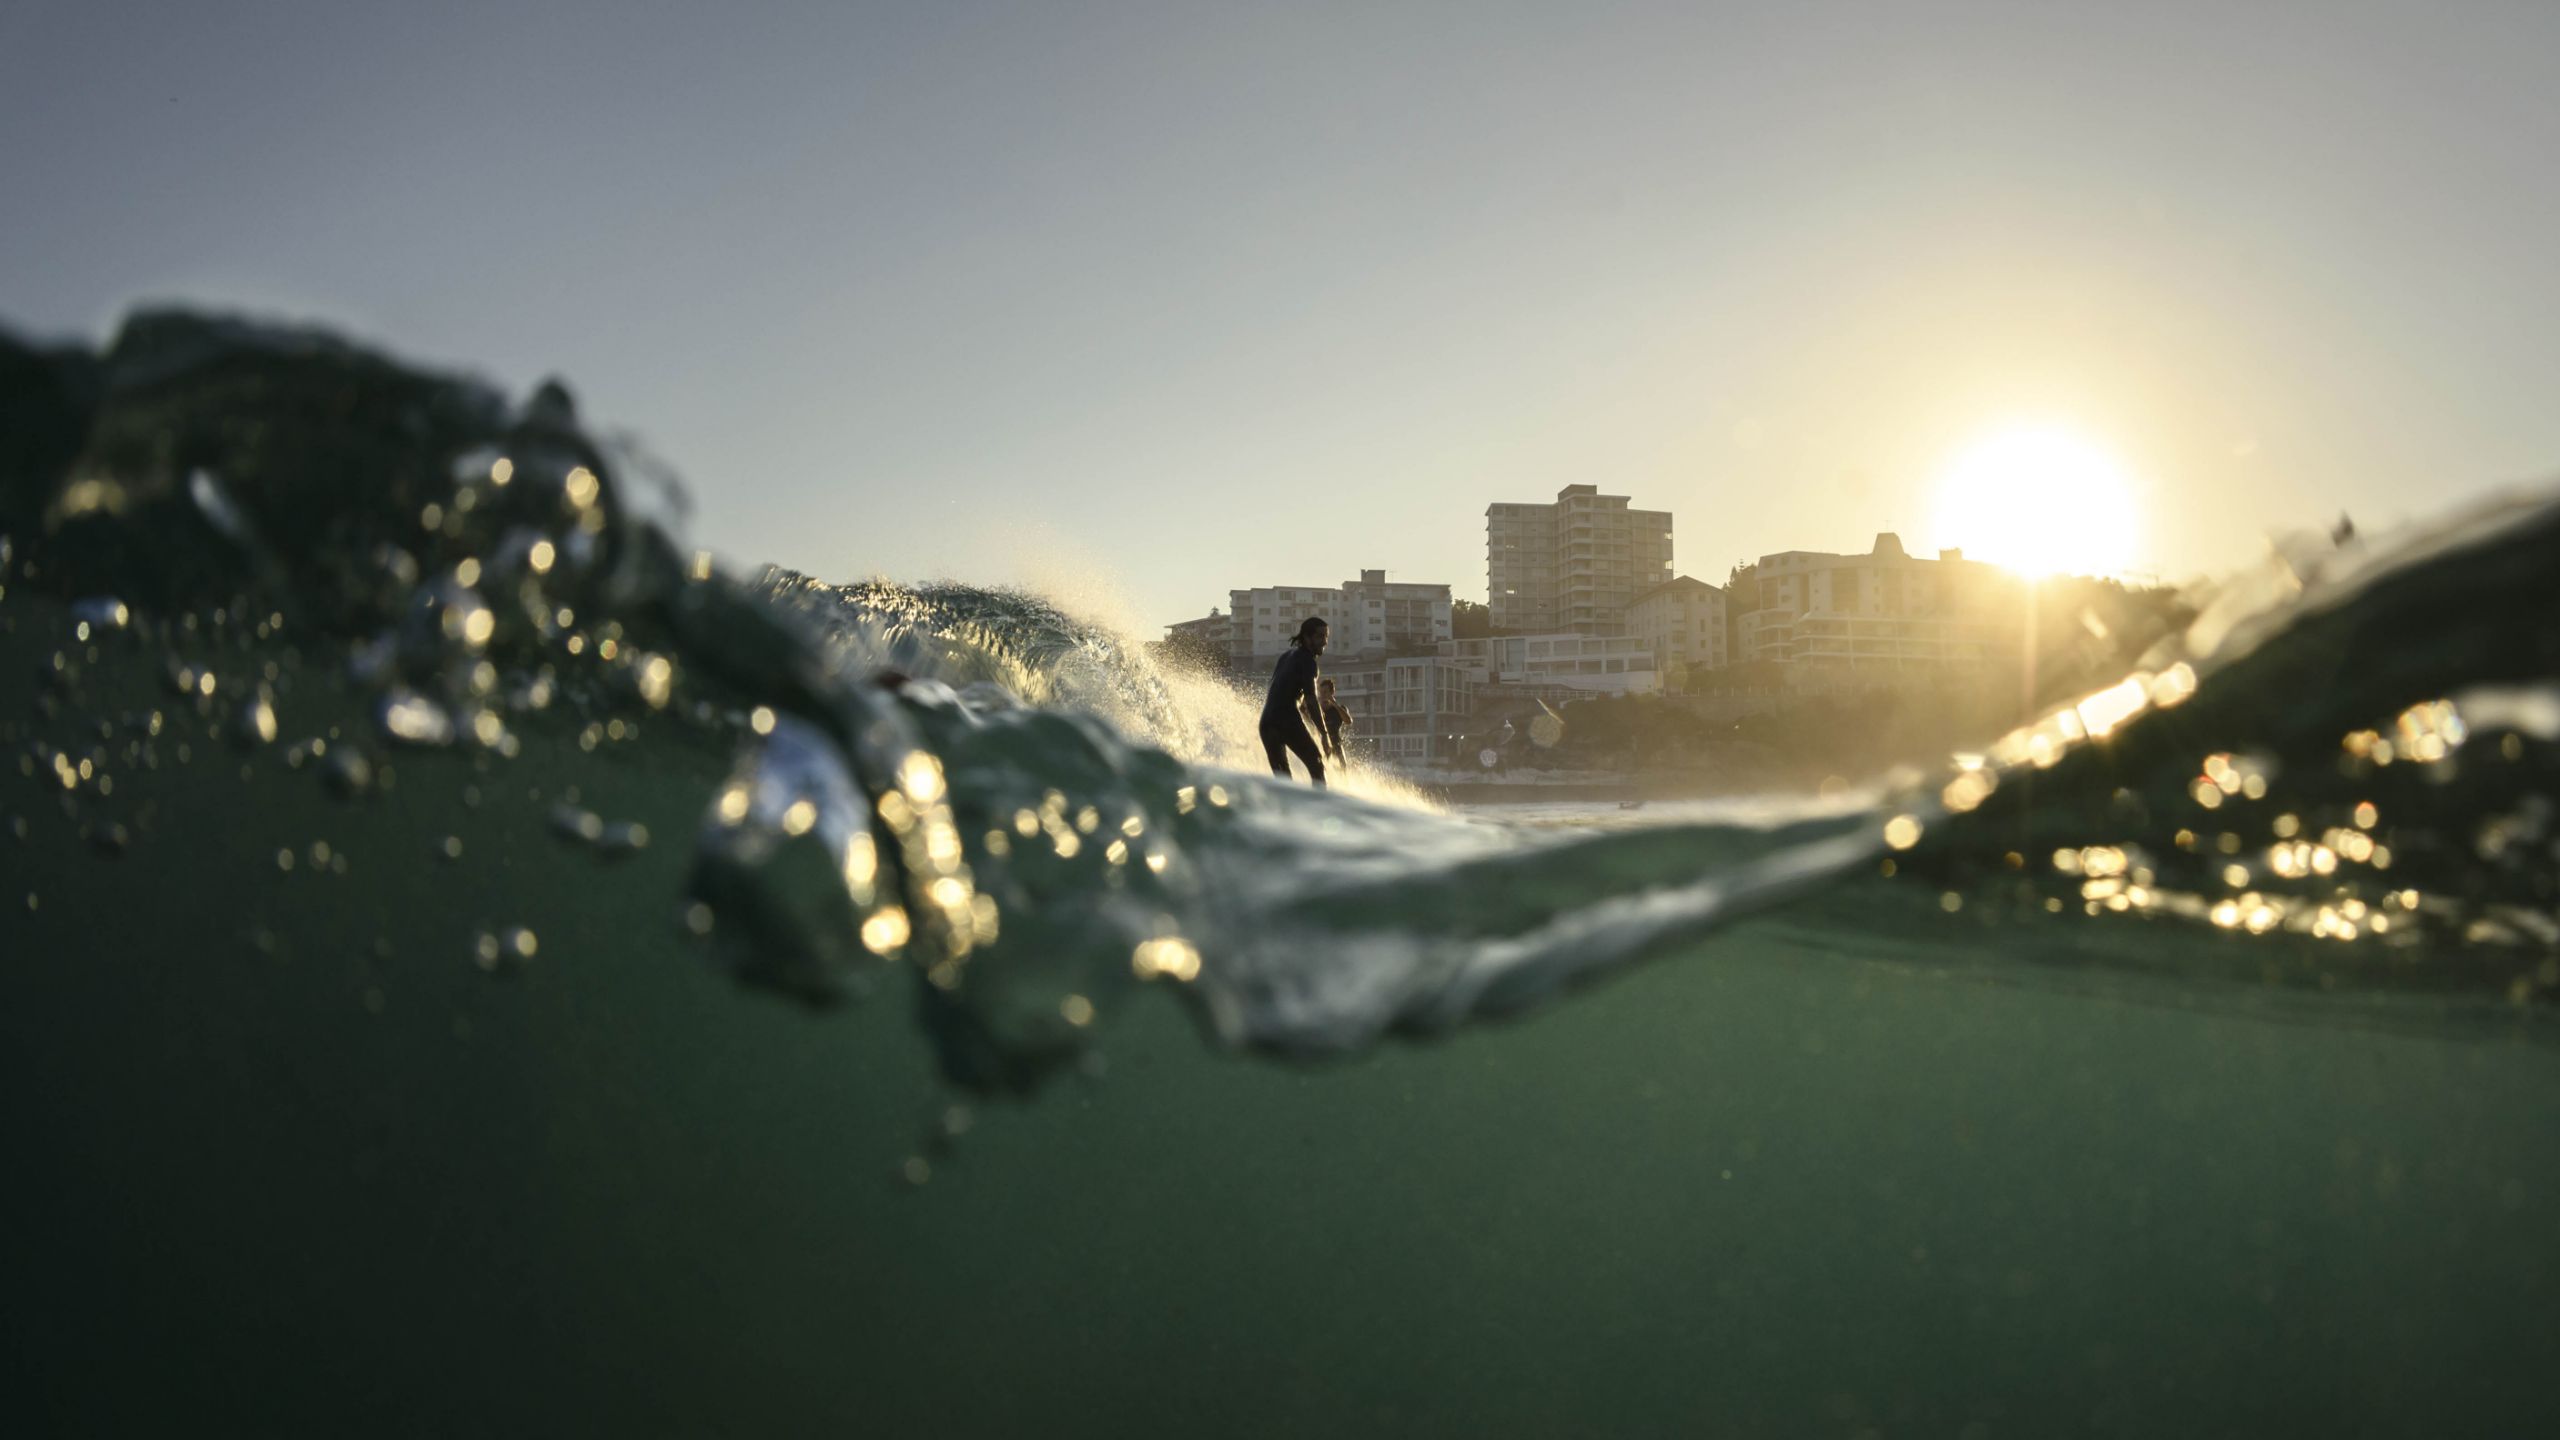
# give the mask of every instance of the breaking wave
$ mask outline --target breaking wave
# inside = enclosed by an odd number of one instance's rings
[[[239,770],[248,807],[276,788],[316,785],[396,830],[390,788],[463,790],[584,852],[555,864],[597,867],[652,846],[690,845],[683,894],[632,894],[634,914],[676,914],[705,957],[749,985],[821,1006],[909,985],[949,1079],[977,1090],[1026,1090],[1086,1057],[1134,995],[1170,991],[1219,1044],[1286,1055],[1335,1053],[1515,1012],[1748,916],[1785,915],[1836,938],[2024,972],[2167,976],[2184,986],[2373,1003],[2424,995],[2442,1012],[2532,1017],[2560,982],[2553,797],[2560,724],[2560,498],[2519,494],[2384,542],[2295,542],[2206,595],[2197,618],[2117,683],[1874,796],[1661,807],[1600,826],[1520,825],[1444,810],[1384,773],[1327,794],[1260,776],[1250,705],[1215,683],[1161,670],[1130,640],[1034,595],[948,583],[831,585],[781,570],[734,578],[637,513],[629,451],[591,439],[556,385],[518,407],[484,387],[307,335],[164,312],[139,318],[105,358],[28,351],[11,360],[25,453],[11,457],[0,578],[13,660],[38,682],[12,701],[22,784],[69,827],[34,873],[206,838],[172,833],[153,797],[182,772]],[[567,774],[588,756],[615,756],[693,818],[678,828],[588,809]],[[488,968],[530,960],[536,939],[494,928],[478,947]]]

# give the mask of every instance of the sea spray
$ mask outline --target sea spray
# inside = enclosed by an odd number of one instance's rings
[[[2505,500],[2381,546],[2296,546],[2199,602],[2198,620],[2125,677],[1860,810],[1807,801],[1592,830],[1510,826],[1440,813],[1372,771],[1373,794],[1320,793],[1258,774],[1247,699],[1162,673],[1128,640],[1032,595],[956,584],[831,586],[778,570],[735,581],[620,504],[621,481],[556,385],[519,407],[329,340],[159,314],[110,352],[87,446],[59,474],[10,476],[11,494],[42,488],[42,526],[12,539],[1,602],[36,682],[8,718],[25,798],[65,806],[98,857],[206,838],[161,833],[152,791],[165,770],[283,743],[342,702],[368,719],[325,740],[338,780],[244,768],[242,805],[276,784],[326,784],[341,797],[439,786],[553,831],[538,753],[618,753],[697,801],[689,875],[683,891],[630,896],[742,982],[823,1007],[895,984],[908,990],[947,1077],[974,1090],[1025,1091],[1081,1061],[1146,994],[1173,994],[1218,1042],[1280,1054],[1336,1054],[1519,1010],[1746,916],[1784,913],[1851,931],[1962,935],[2017,964],[2081,963],[2228,986],[2391,997],[2430,992],[2505,1015],[2535,1016],[2554,987],[2551,688],[2560,671],[2560,507],[2548,492]],[[168,699],[148,716],[131,707],[131,672],[162,671]]]

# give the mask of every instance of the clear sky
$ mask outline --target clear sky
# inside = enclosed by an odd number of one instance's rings
[[[1041,583],[1158,622],[1205,612],[1231,585],[1336,583],[1369,566],[1483,595],[1482,508],[1587,481],[1676,513],[1678,569],[1712,580],[1761,551],[1946,543],[1931,497],[1951,454],[2008,423],[2061,424],[2114,452],[2135,477],[2134,567],[2176,577],[2245,560],[2268,529],[2415,515],[2560,465],[2560,3],[2510,3],[1575,3],[682,5],[13,2],[0,14],[0,319],[36,333],[101,336],[131,302],[176,297],[331,323],[421,360],[465,365],[515,387],[561,372],[593,418],[638,429],[692,481],[702,543],[820,573]]]

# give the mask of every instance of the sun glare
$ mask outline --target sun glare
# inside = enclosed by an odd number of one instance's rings
[[[2100,575],[2120,573],[2130,566],[2139,536],[2132,475],[2123,462],[2103,446],[2067,427],[2017,427],[1992,434],[1957,455],[1943,470],[1938,490],[1936,529],[1939,545],[1961,547],[1967,556],[2035,577],[2064,573]]]

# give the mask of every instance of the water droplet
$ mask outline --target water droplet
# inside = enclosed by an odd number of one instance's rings
[[[449,746],[457,736],[453,716],[442,706],[420,694],[403,688],[396,688],[377,701],[375,716],[377,725],[385,736],[402,743],[426,747]]]
[[[354,799],[368,791],[373,783],[373,767],[364,755],[350,748],[340,748],[330,754],[321,772],[324,785],[334,795],[341,799]]]
[[[601,839],[605,830],[605,823],[601,816],[571,804],[554,806],[550,815],[550,827],[557,836],[585,843],[592,843]]]
[[[864,921],[860,934],[862,944],[876,955],[888,956],[905,946],[911,937],[911,926],[905,911],[898,906],[886,906],[875,912]]]
[[[1148,980],[1164,977],[1183,982],[1195,980],[1200,972],[1202,962],[1199,952],[1187,941],[1178,937],[1164,937],[1141,942],[1132,953],[1132,969],[1139,979]]]
[[[492,973],[511,973],[528,966],[539,949],[537,939],[530,929],[521,926],[508,928],[500,932],[482,932],[474,939],[474,962],[484,971]]]

